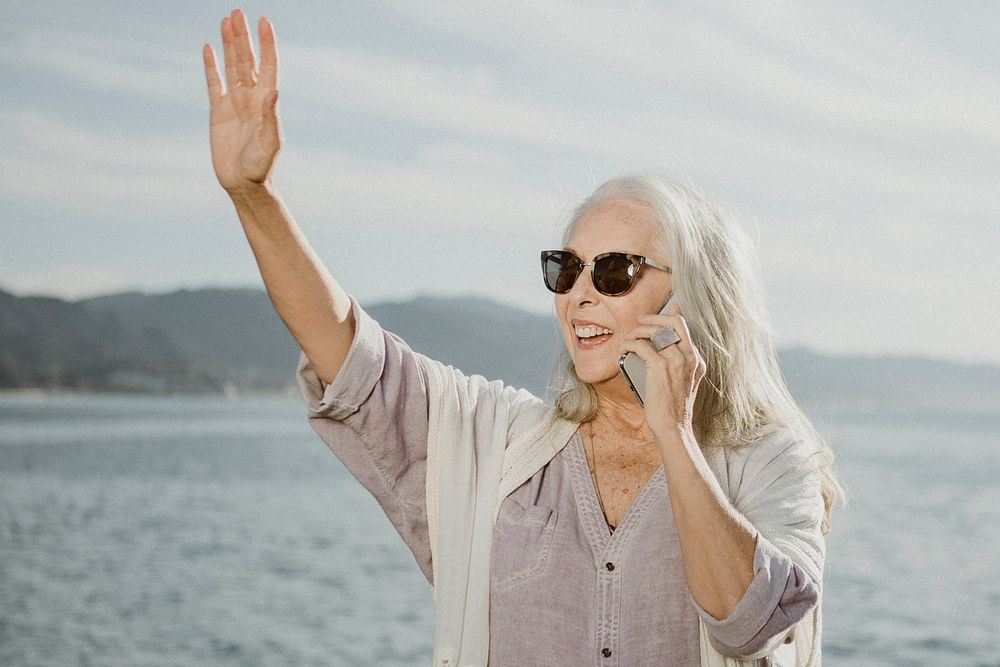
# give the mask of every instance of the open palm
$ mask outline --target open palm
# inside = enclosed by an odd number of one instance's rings
[[[261,53],[259,70],[256,62],[245,16],[241,10],[237,9],[223,19],[221,27],[226,79],[223,85],[213,48],[205,43],[203,54],[211,110],[210,121],[210,137],[213,166],[220,184],[231,193],[247,187],[264,183],[270,174],[282,141],[277,112],[278,63],[274,30],[267,18],[261,18],[258,29]]]

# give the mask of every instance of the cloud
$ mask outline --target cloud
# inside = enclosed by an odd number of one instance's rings
[[[605,118],[587,119],[588,109],[562,109],[564,117],[527,115],[524,126],[539,128],[540,139],[566,137],[566,128],[578,128],[561,144],[631,160],[677,160],[680,165],[758,181],[762,171],[774,174],[767,185],[775,190],[826,191],[832,186],[841,191],[878,197],[915,197],[933,210],[987,213],[996,210],[995,180],[1000,170],[1000,87],[993,75],[963,69],[844,9],[808,7],[769,12],[736,3],[718,3],[715,10],[694,15],[657,5],[637,6],[521,3],[518,7],[478,4],[444,8],[435,3],[402,4],[399,9],[430,32],[447,31],[516,60],[519,71],[548,71],[545,84],[585,86],[597,110],[615,104],[602,96],[603,73],[614,72],[613,93],[626,110],[617,127]],[[511,88],[489,98],[489,106],[502,108]],[[453,108],[441,101],[439,109]]]
[[[284,49],[283,63],[288,77],[295,78],[308,71],[309,87],[300,86],[297,94],[309,97],[331,108],[367,109],[418,122],[424,126],[445,129],[460,135],[517,144],[528,144],[566,149],[589,147],[595,144],[603,150],[620,151],[612,137],[603,140],[599,130],[608,128],[583,117],[565,113],[558,105],[549,106],[539,100],[517,99],[482,69],[441,67],[409,60],[334,49],[306,49],[292,46]]]
[[[124,137],[113,128],[87,129],[54,119],[34,110],[0,112],[0,141],[5,147],[4,161],[6,176],[0,184],[0,192],[23,201],[41,200],[76,211],[107,213],[113,211],[110,220],[147,215],[152,211],[162,214],[188,214],[209,208],[220,201],[210,186],[213,181],[207,144],[161,134],[141,137]]]
[[[964,220],[959,224],[927,224],[919,207],[898,206],[874,213],[854,228],[846,229],[833,214],[820,212],[786,217],[760,225],[758,243],[776,329],[783,344],[797,343],[832,352],[933,355],[950,358],[1000,361],[996,347],[996,320],[988,305],[995,301],[993,286],[1000,282],[1000,266],[993,259],[997,245],[997,229],[987,220]]]
[[[843,124],[847,129],[877,137],[915,138],[921,135],[947,141],[962,140],[986,141],[995,147],[1000,146],[1000,84],[992,73],[969,70],[946,60],[941,54],[929,51],[923,43],[894,31],[890,25],[875,22],[840,5],[784,7],[725,2],[718,4],[722,12],[748,32],[757,44],[774,44],[776,55],[783,55],[785,62],[804,62],[802,70],[812,76],[793,75],[793,89],[798,93],[819,70],[827,72],[825,78],[836,83],[841,92],[832,98],[842,103],[831,105],[826,97],[811,100],[797,94],[796,101],[809,101],[821,121]],[[844,109],[856,109],[854,114],[843,114]]]
[[[302,219],[321,220],[331,226],[403,226],[438,231],[453,229],[497,228],[502,225],[515,234],[561,222],[568,208],[568,201],[550,192],[526,186],[505,169],[511,167],[509,159],[463,145],[430,145],[423,157],[414,162],[384,163],[327,151],[290,150],[281,159],[275,177]],[[477,168],[469,168],[470,159]]]
[[[203,104],[207,98],[202,81],[198,77],[198,57],[172,48],[159,47],[140,40],[127,40],[109,33],[100,35],[52,29],[27,32],[17,40],[0,47],[0,62],[11,68],[31,71],[35,77],[40,73],[60,79],[65,83],[91,90],[107,90],[151,100]]]
[[[284,67],[297,95],[308,96],[327,110],[369,110],[374,118],[387,117],[454,135],[462,141],[502,143],[512,151],[540,151],[619,164],[702,173],[755,183],[773,196],[799,198],[836,191],[842,195],[914,199],[940,215],[996,211],[996,152],[985,147],[1000,144],[997,120],[986,97],[965,107],[970,117],[958,131],[951,112],[927,103],[927,81],[896,78],[901,92],[884,94],[882,75],[865,78],[858,61],[834,58],[830,43],[808,53],[812,67],[799,67],[782,51],[803,48],[799,43],[766,48],[759,32],[726,32],[701,19],[685,19],[665,10],[649,9],[648,24],[673,25],[668,45],[654,40],[647,25],[626,22],[576,7],[561,14],[550,4],[514,12],[486,7],[441,10],[408,4],[401,8],[435,29],[456,30],[513,54],[533,53],[529,68],[544,60],[561,75],[559,80],[545,80],[552,94],[540,97],[484,65],[431,64],[402,56],[378,56],[351,50],[285,47]],[[631,92],[612,101],[595,88],[589,108],[565,103],[571,87],[593,87],[592,73],[603,69],[619,69]],[[724,102],[702,112],[691,112],[698,96],[711,94]],[[678,108],[662,107],[657,102],[675,92],[687,101]],[[623,114],[609,119],[608,110],[620,108]],[[984,156],[984,162],[968,159],[970,153]],[[960,134],[967,143],[948,143]],[[551,26],[562,26],[554,38]],[[933,71],[950,72],[943,64]],[[817,75],[825,67],[836,72]],[[891,52],[890,63],[902,56]],[[732,106],[746,111],[723,111]]]
[[[439,229],[508,225],[513,230],[536,229],[561,222],[571,202],[557,194],[527,184],[510,155],[459,142],[430,144],[411,161],[384,162],[353,154],[292,145],[280,155],[275,178],[301,218],[325,224],[379,226],[396,223]],[[42,202],[51,207],[100,216],[106,225],[130,225],[153,214],[175,226],[198,224],[208,216],[233,216],[212,173],[207,135],[201,137],[153,135],[129,138],[112,129],[89,129],[49,117],[37,111],[0,112],[0,142],[8,149],[3,159],[7,176],[0,185],[0,193],[22,202]]]
[[[1,288],[15,291],[21,295],[57,295],[62,299],[73,300],[103,294],[122,289],[123,284],[127,284],[132,277],[119,266],[108,262],[85,263],[81,262],[67,262],[55,267],[48,266],[36,271],[21,271],[13,278],[8,278]]]
[[[763,6],[732,2],[713,2],[693,14],[681,8],[648,3],[622,8],[618,3],[521,3],[517,6],[475,3],[450,8],[431,2],[410,2],[397,8],[430,31],[449,31],[531,64],[564,73],[611,69],[628,80],[669,87],[681,93],[731,99],[793,124],[885,137],[887,130],[908,134],[942,129],[950,136],[971,134],[1000,144],[1000,128],[996,113],[1000,106],[1000,85],[991,73],[968,72],[893,33],[889,27],[834,6]]]
[[[433,3],[407,3],[396,8],[434,34],[451,31],[522,60],[516,69],[546,72],[538,81],[525,86],[479,58],[478,64],[424,62],[406,54],[376,55],[361,49],[307,48],[290,41],[282,47],[288,100],[310,99],[325,109],[366,110],[398,120],[453,134],[452,145],[480,152],[482,142],[502,143],[508,152],[539,151],[580,163],[585,160],[684,173],[706,173],[768,189],[772,196],[808,197],[813,192],[861,193],[882,199],[912,198],[942,215],[973,214],[996,210],[995,179],[1000,166],[1000,96],[995,82],[949,65],[843,10],[759,11],[723,3],[705,17],[655,5],[626,11],[607,5],[524,4],[518,11],[481,4],[444,9]],[[139,96],[203,102],[200,77],[190,55],[163,49],[141,50],[131,41],[49,32],[30,34],[3,52],[6,57],[94,85]],[[600,91],[598,73],[614,71],[627,93]],[[565,103],[574,88],[588,89],[589,107]],[[717,101],[693,113],[700,98]],[[672,96],[680,99],[671,106],[658,103]],[[538,86],[547,86],[551,94],[539,96]],[[610,109],[622,112],[620,117],[607,117]],[[962,100],[946,106],[936,100]]]

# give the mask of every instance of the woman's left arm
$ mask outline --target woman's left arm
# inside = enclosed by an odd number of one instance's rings
[[[696,602],[714,618],[721,619],[728,617],[743,597],[754,578],[754,559],[758,534],[754,526],[733,507],[721,488],[690,431],[676,428],[656,434],[663,460],[672,510],[681,547],[688,588]]]
[[[689,591],[715,648],[724,655],[755,658],[773,652],[789,634],[790,629],[810,612],[818,602],[823,553],[821,530],[822,506],[816,475],[810,472],[800,447],[788,440],[777,438],[748,445],[747,450],[737,455],[739,478],[731,480],[736,491],[731,502],[694,441],[685,431],[678,442],[660,441],[661,453],[664,458],[672,510],[679,537]],[[795,562],[809,563],[808,571]],[[795,553],[796,561],[785,552]]]
[[[646,367],[645,417],[660,447],[673,512],[681,547],[688,587],[695,601],[714,618],[723,619],[732,612],[754,578],[754,557],[757,535],[753,526],[734,509],[717,481],[701,451],[693,433],[692,418],[697,389],[706,372],[705,362],[694,345],[678,305],[674,303],[665,315],[652,315],[639,318],[639,327],[629,333],[621,352],[633,351],[644,360]],[[672,326],[680,337],[678,342],[657,352],[647,343],[653,332],[666,325]]]
[[[660,448],[689,591],[716,637],[733,650],[755,652],[800,619],[818,600],[818,587],[782,552],[772,546],[748,513],[736,508],[718,482],[693,433],[692,416],[698,386],[705,373],[705,363],[693,344],[678,306],[674,305],[667,314],[639,318],[640,325],[630,336],[622,351],[635,351],[646,363],[646,420],[655,435]],[[682,340],[657,353],[644,339],[667,323],[675,329]]]

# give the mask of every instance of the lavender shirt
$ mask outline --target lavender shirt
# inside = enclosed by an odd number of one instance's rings
[[[698,618],[704,620],[713,646],[726,656],[757,656],[773,651],[818,600],[817,587],[801,569],[760,535],[754,557],[755,578],[730,616],[719,621],[699,607],[687,591],[681,553],[662,466],[647,483],[613,533],[609,530],[596,496],[578,431],[549,463],[503,501],[495,530],[491,557],[490,656],[491,664],[698,665],[699,657]],[[425,499],[428,406],[425,376],[413,353],[399,337],[381,330],[355,303],[357,333],[347,360],[332,385],[324,387],[302,354],[298,374],[313,428],[357,479],[372,493],[411,551],[428,581],[432,572]],[[338,398],[343,387],[356,386],[362,377],[378,371],[376,348],[384,345],[385,361],[373,391],[362,404],[345,411]]]

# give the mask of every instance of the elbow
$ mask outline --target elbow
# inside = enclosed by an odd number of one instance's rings
[[[794,642],[794,629],[819,603],[819,589],[801,569],[792,565],[777,600],[769,604],[747,599],[741,602],[731,616],[722,621],[706,622],[710,642],[719,653],[728,657],[753,659],[771,654],[783,644]],[[764,595],[765,600],[771,595]]]

